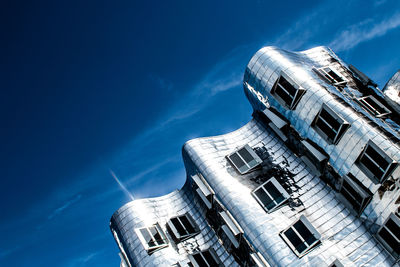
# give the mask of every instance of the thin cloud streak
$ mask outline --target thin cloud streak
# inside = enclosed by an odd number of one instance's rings
[[[53,211],[48,217],[47,216],[48,220],[50,220],[59,215],[65,210],[72,205],[80,200],[82,196],[83,195],[79,194],[72,199],[66,202],[65,204],[58,208]]]
[[[375,21],[378,19],[367,19],[356,24],[351,25],[345,30],[339,33],[338,35],[329,45],[331,48],[338,52],[351,49],[355,47],[361,43],[383,36],[391,30],[398,28],[400,25],[400,13],[396,13],[388,18],[379,22]]]

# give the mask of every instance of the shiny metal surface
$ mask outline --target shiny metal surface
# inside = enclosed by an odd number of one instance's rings
[[[374,236],[388,217],[396,211],[400,204],[395,201],[400,197],[399,166],[387,179],[394,182],[388,188],[371,180],[356,164],[357,158],[371,140],[393,160],[400,161],[400,150],[395,141],[399,133],[394,122],[389,124],[388,118],[376,118],[363,109],[354,99],[365,96],[356,88],[360,82],[354,77],[361,74],[352,70],[327,47],[319,47],[301,52],[289,52],[273,47],[263,47],[253,56],[246,69],[243,83],[246,95],[254,110],[263,113],[271,121],[268,125],[256,116],[242,128],[224,135],[190,140],[183,145],[183,157],[187,174],[187,180],[183,188],[158,198],[136,200],[128,203],[115,212],[111,220],[111,228],[122,252],[134,266],[187,266],[190,254],[212,247],[225,266],[238,266],[234,258],[222,244],[206,219],[206,213],[215,203],[217,198],[233,218],[228,220],[227,212],[222,212],[228,231],[236,234],[250,244],[252,251],[250,255],[261,255],[269,266],[328,266],[337,259],[345,266],[400,266]],[[290,125],[300,136],[299,144],[306,139],[307,146],[322,162],[327,154],[330,166],[342,177],[351,172],[355,179],[373,194],[372,199],[359,217],[344,201],[336,186],[330,186],[305,164],[302,159],[289,149],[283,131]],[[279,235],[303,216],[318,233],[321,242],[304,256],[298,257]],[[288,201],[268,213],[251,193],[264,182],[258,180],[267,170],[279,170],[280,173],[269,173],[284,186],[288,194]],[[312,123],[324,104],[351,125],[336,144],[327,141],[313,128]],[[282,72],[306,91],[293,110],[286,108],[271,94],[271,90]],[[228,155],[247,144],[259,154],[268,155],[260,166],[245,174],[240,174],[228,159]],[[165,228],[169,219],[186,213],[190,214],[201,233],[177,244]],[[140,241],[134,229],[159,223],[169,240],[169,246],[148,254]],[[314,70],[328,65],[333,67],[346,81],[338,87],[321,78]],[[362,77],[368,90],[383,96],[382,91],[375,87],[367,77]],[[324,154],[315,149],[314,145],[319,146]],[[273,107],[281,115],[270,112]],[[286,172],[286,178],[278,177]],[[200,196],[207,200],[206,206]]]

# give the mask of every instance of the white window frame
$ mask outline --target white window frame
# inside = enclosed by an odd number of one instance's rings
[[[145,249],[149,252],[153,252],[154,251],[168,246],[169,242],[167,237],[166,235],[158,223],[146,227],[136,228],[135,231]],[[158,245],[152,246],[150,246],[144,238],[141,231],[143,229],[147,230],[148,234],[152,237],[152,241]],[[165,241],[161,244],[158,244],[155,240],[153,235],[151,234],[150,229],[150,228],[154,228],[153,227],[156,229],[157,233],[161,236],[163,241]]]
[[[283,72],[281,72],[279,76],[271,90],[271,93],[280,104],[286,108],[291,109],[289,110],[294,110],[299,102],[306,91],[305,89],[301,87],[296,83],[287,75]],[[289,83],[293,86],[296,91],[294,95],[291,95],[287,90],[287,89],[282,86],[279,82],[281,78],[283,78]],[[286,103],[286,102],[280,95],[276,93],[276,88],[278,87],[286,93],[292,99],[291,103]]]
[[[280,233],[281,238],[282,238],[296,255],[300,258],[306,254],[312,249],[320,242],[321,236],[319,233],[312,225],[304,215],[301,215],[299,219],[294,222],[287,228]],[[303,237],[300,235],[294,227],[294,223],[295,224],[300,221],[301,221],[308,230],[309,230],[316,240],[311,245],[307,244]],[[290,240],[286,237],[284,233],[291,228],[306,247],[306,248],[302,253],[298,252]]]
[[[319,135],[325,139],[328,142],[332,144],[338,144],[338,143],[345,133],[346,131],[349,127],[350,126],[348,122],[346,121],[335,112],[328,106],[324,103],[321,108],[314,120],[312,124],[313,128],[317,131]],[[335,119],[340,125],[338,129],[334,129],[332,125],[330,125],[328,121],[321,116],[321,114],[323,110],[325,111]],[[317,124],[319,120],[320,120],[330,128],[336,133],[333,139],[328,136],[321,128],[319,128]]]
[[[185,213],[185,214],[178,216],[172,217],[167,223],[167,224],[173,233],[174,236],[180,241],[184,240],[193,236],[197,234],[198,233],[198,229],[194,222],[194,221],[188,213]],[[177,219],[182,227],[184,228],[187,233],[188,234],[181,235],[175,226],[175,225],[172,221],[172,219]],[[186,217],[187,220],[194,230],[194,232],[193,233],[189,233],[189,231],[184,225],[181,220],[182,217]]]
[[[240,244],[240,238],[243,233],[243,231],[239,224],[237,222],[229,212],[230,211],[225,210],[225,211],[220,212],[220,216],[221,216],[224,222],[224,225],[222,225],[222,229],[230,240],[232,244],[233,244],[235,248],[238,248]]]
[[[256,252],[254,252],[250,254],[250,256],[256,265],[256,267],[271,267],[270,265],[261,254],[262,253]]]
[[[270,213],[282,205],[290,196],[287,192],[279,183],[275,178],[276,177],[271,177],[271,178],[261,185],[251,192],[252,195],[267,213]],[[259,199],[255,193],[257,190],[262,189],[275,204],[274,208],[268,209],[266,208],[263,202]],[[268,183],[271,183],[281,194],[284,198],[285,199],[280,202],[278,202],[273,198],[265,187]]]
[[[374,96],[370,95],[369,95],[367,96],[356,99],[357,101],[360,105],[363,108],[368,112],[376,117],[382,117],[391,113],[392,112],[377,99]],[[379,113],[376,108],[364,100],[367,99],[371,99],[374,104],[375,104],[385,111],[384,113]]]
[[[244,145],[246,146],[241,147],[230,154],[226,156],[229,161],[235,168],[240,174],[245,174],[252,170],[253,169],[259,166],[262,162],[261,158],[260,158],[248,144]],[[244,149],[250,154],[253,159],[249,162],[246,161],[239,152],[239,151],[243,149]],[[246,164],[239,168],[234,162],[231,158],[234,155],[236,155]],[[252,162],[255,161],[255,165],[252,166],[248,164]]]
[[[371,179],[376,182],[381,183],[391,174],[394,169],[394,164],[398,164],[397,163],[375,144],[373,141],[369,140],[369,141],[357,159],[356,163],[360,170],[364,172]],[[366,152],[369,147],[370,147],[383,157],[388,163],[388,165],[386,169],[384,169],[380,166],[378,164],[374,159],[369,156]],[[375,165],[375,167],[378,167],[383,173],[384,174],[380,177],[376,177],[370,170],[370,168],[362,163],[361,160],[364,157],[368,157]]]
[[[348,81],[345,77],[334,68],[330,66],[323,66],[325,67],[315,68],[314,68],[322,77],[330,83],[336,86],[343,85],[347,83]],[[338,81],[325,70],[327,68],[334,73],[339,77],[343,80],[342,81]]]
[[[380,235],[381,230],[384,228],[394,238],[400,245],[400,241],[386,226],[386,224],[389,220],[390,218],[399,228],[400,226],[400,218],[398,217],[393,213],[391,213],[377,233],[376,236],[379,241],[383,244],[385,248],[389,253],[393,254],[395,258],[400,258],[400,255],[396,253],[388,243]]]
[[[340,192],[343,197],[347,203],[352,209],[356,211],[357,215],[361,214],[365,208],[368,204],[372,197],[372,196],[373,195],[368,192],[367,192],[360,186],[350,177],[347,175],[343,176],[343,177],[340,189]],[[354,190],[359,194],[362,199],[361,203],[358,203],[358,202],[354,196],[343,186],[345,181],[353,190]],[[353,204],[353,202],[357,202],[360,206],[359,210],[356,210]],[[344,190],[346,191],[348,195],[350,195],[352,199],[348,199],[343,193],[343,189]]]
[[[212,207],[213,200],[215,193],[205,180],[203,176],[199,173],[198,173],[194,175],[193,174],[192,179],[197,186],[196,192],[200,197],[208,209],[211,209]]]
[[[213,248],[209,248],[209,249],[198,252],[193,254],[189,254],[188,257],[190,261],[194,267],[201,267],[197,262],[193,256],[196,255],[200,254],[204,261],[207,263],[208,267],[213,267],[215,266],[211,266],[209,262],[208,263],[206,259],[202,253],[209,252],[211,256],[217,264],[217,266],[223,266],[218,256],[214,250]]]

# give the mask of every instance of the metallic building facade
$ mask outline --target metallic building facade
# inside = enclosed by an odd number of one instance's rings
[[[162,197],[136,200],[128,203],[116,211],[110,220],[110,228],[121,252],[121,266],[399,266],[400,244],[400,169],[398,165],[400,158],[400,142],[399,89],[399,73],[395,74],[382,91],[363,73],[339,59],[328,47],[318,47],[302,52],[291,52],[272,47],[264,47],[253,56],[246,68],[243,84],[246,95],[254,109],[253,120],[234,132],[219,136],[193,139],[184,144],[182,152],[188,179],[182,188]]]

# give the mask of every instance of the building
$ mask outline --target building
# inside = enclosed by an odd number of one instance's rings
[[[189,140],[183,147],[183,156],[188,178],[182,188],[162,197],[132,201],[117,210],[111,218],[110,227],[121,252],[122,266],[399,266],[400,244],[400,169],[398,165],[400,158],[400,100],[400,74],[395,74],[382,91],[364,74],[351,65],[347,65],[328,48],[318,47],[301,52],[291,52],[272,47],[264,47],[253,56],[246,68],[243,83],[245,93],[254,110],[253,119],[241,128],[225,135]]]

